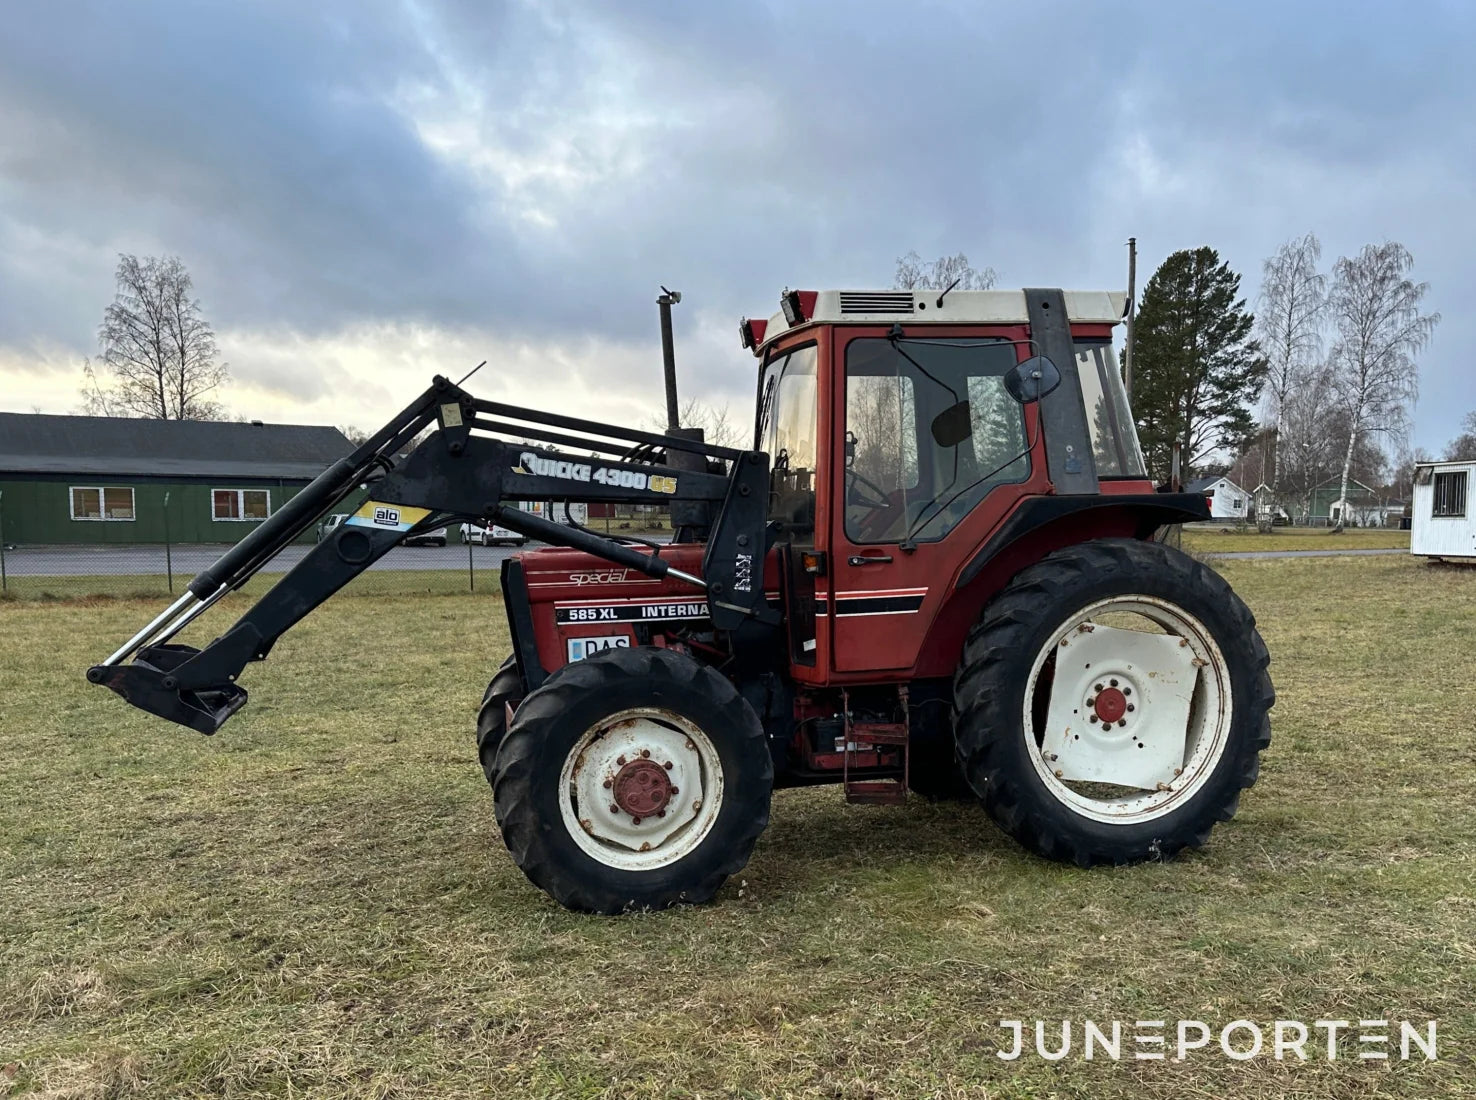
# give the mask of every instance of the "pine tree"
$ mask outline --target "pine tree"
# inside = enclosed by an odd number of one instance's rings
[[[1162,481],[1168,476],[1172,444],[1181,443],[1186,471],[1223,448],[1233,454],[1240,450],[1256,429],[1252,413],[1267,373],[1267,363],[1251,334],[1255,319],[1239,296],[1240,278],[1210,247],[1173,252],[1146,284],[1135,326],[1134,412],[1150,474]]]

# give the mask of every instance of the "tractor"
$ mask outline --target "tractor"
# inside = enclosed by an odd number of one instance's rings
[[[785,291],[772,318],[741,321],[740,341],[758,359],[752,447],[714,446],[693,430],[650,432],[478,398],[444,377],[194,578],[183,595],[86,676],[136,707],[209,735],[247,702],[238,676],[295,623],[407,537],[457,523],[496,525],[549,545],[508,556],[500,575],[513,652],[489,680],[475,737],[505,843],[527,878],[569,909],[608,914],[708,901],[751,857],[778,787],[837,783],[850,803],[894,804],[909,795],[978,798],[997,825],[1035,854],[1085,867],[1161,859],[1203,844],[1256,779],[1274,698],[1266,651],[1249,610],[1217,573],[1155,537],[1165,527],[1210,518],[1206,500],[1149,479],[1111,342],[1126,302],[1118,292],[1014,291]],[[279,550],[363,487],[370,497],[203,649],[172,641],[186,626],[254,575]],[[527,500],[669,506],[675,534],[668,544],[604,535],[519,508]]]

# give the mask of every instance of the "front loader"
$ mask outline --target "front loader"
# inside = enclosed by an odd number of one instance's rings
[[[482,400],[443,378],[193,580],[185,594],[87,675],[139,708],[212,734],[248,699],[238,679],[287,629],[408,536],[454,522],[493,523],[550,545],[507,558],[501,581],[514,652],[491,679],[477,721],[477,743],[506,845],[527,876],[568,908],[609,913],[707,900],[750,856],[778,786],[838,783],[850,802],[895,804],[913,790],[931,797],[978,796],[997,823],[1035,853],[1084,866],[1162,858],[1202,843],[1255,780],[1274,696],[1252,614],[1216,573],[1153,538],[1163,526],[1209,518],[1205,498],[1158,488],[1147,478],[1110,340],[1125,303],[1117,293],[1030,291],[786,291],[773,318],[742,322],[741,339],[759,360],[753,448],[739,449]],[[183,628],[258,572],[274,554],[362,485],[370,498],[203,650],[173,641]],[[520,510],[530,500],[670,505],[679,536],[666,546],[608,537]]]

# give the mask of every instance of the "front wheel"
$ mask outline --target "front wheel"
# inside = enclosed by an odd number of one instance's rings
[[[969,781],[996,822],[1025,846],[1049,858],[1086,866],[1161,858],[1204,844],[1213,825],[1234,815],[1241,790],[1256,782],[1260,752],[1270,743],[1269,712],[1275,696],[1267,670],[1269,657],[1249,610],[1217,573],[1162,543],[1107,538],[1064,548],[1022,572],[988,605],[967,641],[955,684],[958,750]]]
[[[759,718],[724,676],[684,654],[657,647],[612,648],[559,669],[521,703],[495,757],[494,790],[497,819],[512,857],[531,881],[569,909],[609,914],[708,901],[728,877],[743,867],[768,820],[773,775],[770,751]]]

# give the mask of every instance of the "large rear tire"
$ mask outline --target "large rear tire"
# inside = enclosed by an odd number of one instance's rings
[[[1218,574],[1175,549],[1155,542],[1105,538],[1062,549],[1023,571],[987,606],[968,638],[955,683],[958,750],[967,778],[995,822],[1029,849],[1049,858],[1085,866],[1160,859],[1205,843],[1213,826],[1234,816],[1241,791],[1257,781],[1260,752],[1270,743],[1269,711],[1276,697],[1267,671],[1269,657],[1249,610]]]
[[[529,879],[568,909],[608,914],[709,901],[728,877],[743,867],[768,820],[773,774],[769,746],[759,719],[726,678],[686,655],[658,647],[610,649],[560,668],[522,702],[496,756],[494,786],[496,815],[510,853]]]
[[[479,758],[489,784],[496,784],[495,758],[506,731],[507,706],[518,707],[523,693],[523,687],[514,656],[510,655],[499,668],[487,687],[479,710],[476,729]]]

